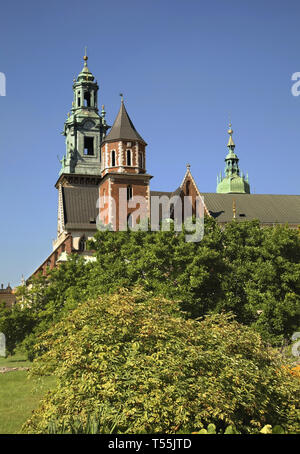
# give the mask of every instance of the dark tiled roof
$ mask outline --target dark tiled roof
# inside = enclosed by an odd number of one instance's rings
[[[90,222],[96,220],[98,213],[96,206],[99,195],[98,186],[92,187],[87,186],[85,187],[62,187],[65,219],[65,224],[67,229],[96,229],[95,222]]]
[[[258,219],[261,223],[266,224],[287,223],[291,225],[300,225],[300,195],[280,195],[258,194],[231,194],[201,193],[205,203],[210,213],[218,222],[223,223],[231,221],[233,217],[233,200],[235,200],[236,210],[236,219],[241,221],[246,220]],[[98,187],[63,187],[63,193],[65,224],[67,229],[78,230],[96,230],[96,224],[91,220],[95,220],[98,214],[96,206],[98,197]],[[151,196],[161,196],[165,195],[170,198],[175,195],[180,195],[181,189],[177,188],[174,192],[160,191],[150,191]]]
[[[134,141],[139,140],[145,143],[145,142],[135,128],[126,110],[124,103],[122,102],[119,112],[113,125],[108,135],[105,137],[104,142],[123,140]]]
[[[291,225],[296,225],[300,224],[300,195],[282,195],[260,194],[228,194],[206,193],[200,193],[204,197],[204,201],[211,215],[220,223],[229,222],[233,217],[233,202],[235,199],[236,211],[236,219],[241,221],[246,220],[259,219],[261,223],[268,224],[274,224],[278,223],[282,224],[287,223]]]
[[[212,217],[213,217],[220,223],[230,222],[233,218],[233,202],[235,199],[236,211],[236,219],[241,221],[257,219],[264,224],[282,224],[287,223],[290,225],[300,225],[300,195],[281,195],[259,194],[228,194],[206,193],[201,193],[204,199],[205,204]],[[181,190],[179,187],[176,191],[172,192],[151,191],[151,196],[161,196],[165,195],[170,198],[174,195],[180,195]]]

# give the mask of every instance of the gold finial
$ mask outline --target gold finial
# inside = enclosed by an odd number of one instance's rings
[[[188,163],[186,165],[187,170],[190,170],[191,165]]]
[[[237,200],[233,199],[233,208],[232,206],[233,212],[233,219],[236,219],[236,201]]]
[[[87,52],[87,46],[85,46],[85,54],[83,58],[85,61],[85,63],[88,59]]]
[[[230,120],[229,125],[228,134],[230,135],[229,140],[227,146],[230,147],[234,148],[235,146],[232,136],[233,132],[231,121]]]
[[[121,93],[119,94],[121,98],[121,102],[123,103],[124,102],[124,98],[123,93]]]

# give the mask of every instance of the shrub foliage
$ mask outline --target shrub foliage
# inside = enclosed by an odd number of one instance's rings
[[[56,374],[58,378],[58,387],[47,395],[23,429],[28,433],[41,433],[49,431],[49,425],[55,421],[56,429],[67,431],[75,417],[85,424],[91,414],[101,414],[100,427],[110,427],[114,424],[115,430],[122,433],[174,433],[178,431],[196,432],[214,423],[218,432],[223,431],[230,425],[240,432],[249,433],[261,430],[266,424],[279,425],[289,431],[297,431],[297,387],[299,383],[281,364],[273,350],[266,347],[259,334],[239,323],[229,314],[213,314],[200,320],[184,318],[177,303],[137,288],[131,292],[124,289],[113,295],[105,295],[93,301],[85,302],[68,314],[44,334],[38,344],[39,356],[34,362],[32,374]]]

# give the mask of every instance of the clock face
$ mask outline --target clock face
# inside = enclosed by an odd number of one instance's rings
[[[94,123],[91,121],[86,121],[83,126],[84,126],[85,129],[92,129],[94,127]]]

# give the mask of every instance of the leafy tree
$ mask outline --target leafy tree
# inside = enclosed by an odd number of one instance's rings
[[[223,259],[222,251],[223,249],[221,231],[214,221],[207,218],[205,225],[205,235],[201,242],[185,242],[185,232],[174,232],[172,229],[168,232],[161,231],[157,232],[97,232],[92,247],[96,252],[97,262],[91,271],[89,290],[90,298],[105,292],[114,292],[117,288],[124,287],[129,288],[135,285],[142,285],[145,289],[161,295],[179,300],[185,310],[193,317],[197,317],[215,309],[217,305],[224,297],[222,282],[226,273],[226,265]]]
[[[67,312],[78,304],[86,295],[86,289],[89,277],[88,271],[90,265],[86,265],[83,258],[76,255],[72,255],[67,262],[61,264],[58,268],[54,269],[45,276],[41,275],[33,278],[28,286],[20,286],[17,291],[17,304],[10,309],[3,309],[0,313],[0,329],[6,336],[8,352],[12,355],[17,345],[21,345],[25,350],[30,360],[34,359],[34,348],[38,335],[46,331],[50,326],[61,318],[63,314]]]
[[[10,332],[11,340],[16,333],[12,346],[21,342],[31,360],[34,356],[34,348],[38,335],[46,331],[50,326],[83,301],[108,293],[115,293],[120,288],[132,288],[139,285],[155,294],[178,301],[185,317],[197,318],[211,312],[232,311],[239,322],[254,327],[270,344],[277,345],[290,338],[292,333],[299,329],[300,309],[300,237],[297,232],[284,226],[261,228],[258,221],[246,222],[233,221],[221,229],[212,218],[205,218],[205,233],[201,242],[186,243],[184,232],[149,232],[98,232],[90,246],[95,250],[97,261],[86,264],[81,256],[74,255],[47,275],[33,279],[30,287],[20,287],[17,308],[13,310],[13,321],[10,315],[7,324],[20,325],[18,329],[11,327]],[[24,322],[25,313],[30,322]],[[6,316],[2,313],[2,325]],[[24,314],[18,309],[23,308]]]
[[[257,333],[235,321],[230,315],[218,314],[207,316],[201,321],[183,318],[177,303],[137,288],[132,291],[124,290],[81,304],[43,335],[37,347],[44,353],[34,363],[32,374],[57,374],[58,386],[46,396],[24,427],[24,432],[35,433],[47,432],[50,423],[55,420],[56,430],[68,430],[74,419],[79,419],[84,426],[90,414],[101,414],[99,427],[110,427],[118,419],[117,430],[122,433],[173,433],[177,431],[193,432],[214,424],[218,432],[224,431],[229,424],[242,433],[258,432],[267,424],[274,426],[279,423],[286,431],[299,431],[296,420],[299,401],[299,381],[288,372],[272,349],[267,348]]]
[[[265,339],[274,344],[280,344],[284,338],[288,339],[299,326],[300,310],[300,238],[297,232],[285,226],[262,228],[258,221],[244,222],[234,221],[226,225],[223,231],[212,219],[206,218],[205,223],[205,234],[203,240],[197,243],[186,243],[184,233],[164,232],[98,232],[93,246],[97,255],[97,262],[92,270],[88,293],[91,298],[105,292],[113,292],[123,286],[129,288],[137,284],[155,293],[180,301],[182,309],[191,317],[198,317],[210,312],[232,311],[240,322],[255,327]]]
[[[20,307],[15,307],[9,308],[2,304],[0,307],[0,332],[4,333],[6,340],[6,349],[8,354],[12,355],[17,345],[24,339],[27,334],[31,333],[33,328],[35,324],[35,319],[31,312],[27,310],[21,310]]]
[[[230,269],[229,275],[224,277],[223,285],[226,296],[220,307],[226,310],[232,310],[238,317],[240,321],[256,328],[266,340],[276,344],[281,343],[284,338],[290,338],[291,334],[299,328],[300,310],[300,237],[298,233],[287,226],[278,226],[270,228],[261,228],[258,221],[240,223],[233,221],[224,228],[224,257],[228,264]]]

